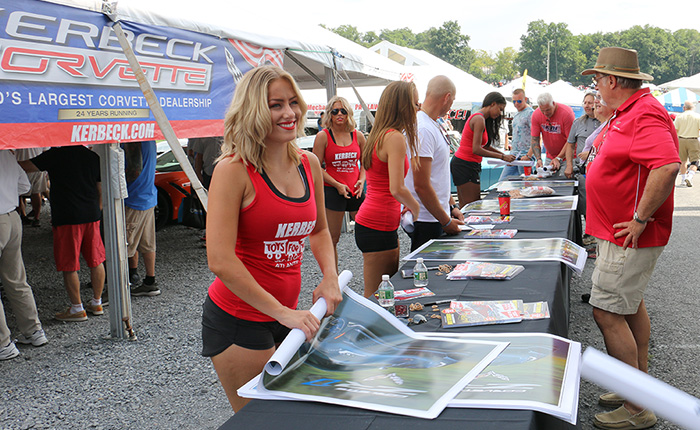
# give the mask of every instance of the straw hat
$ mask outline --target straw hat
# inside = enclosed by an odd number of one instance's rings
[[[584,70],[581,74],[586,75],[598,73],[623,77],[626,78],[650,81],[654,79],[651,75],[642,72],[641,74],[636,50],[613,47],[607,47],[600,50],[595,66],[591,69]]]

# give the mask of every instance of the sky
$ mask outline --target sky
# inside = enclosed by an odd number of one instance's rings
[[[395,29],[408,27],[415,33],[419,33],[431,27],[439,27],[447,20],[457,20],[463,32],[471,38],[468,46],[495,54],[507,47],[519,48],[520,37],[527,32],[527,23],[541,19],[547,22],[566,23],[573,35],[624,30],[636,25],[650,25],[674,31],[683,28],[700,29],[700,3],[696,0],[682,0],[671,2],[644,0],[631,1],[621,0],[574,1],[566,0],[499,0],[489,7],[489,2],[410,0],[396,1],[374,0],[334,0],[327,2],[304,2],[305,7],[283,0],[266,0],[265,7],[271,13],[281,9],[292,21],[336,27],[345,24],[356,26],[360,32],[374,31],[378,34],[383,29]],[[662,8],[661,4],[667,4],[670,8]]]

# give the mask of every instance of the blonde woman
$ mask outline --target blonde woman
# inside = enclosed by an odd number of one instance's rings
[[[323,129],[316,136],[313,148],[314,153],[325,166],[323,173],[326,216],[335,252],[336,265],[338,261],[337,254],[337,244],[339,240],[345,212],[349,212],[351,217],[354,218],[364,198],[365,171],[359,164],[361,152],[366,143],[364,135],[355,129],[356,125],[352,111],[347,100],[343,97],[335,96],[328,102],[322,122]]]
[[[294,139],[303,132],[306,106],[291,75],[276,66],[263,66],[248,72],[238,85],[225,119],[225,134],[220,161],[215,168],[209,193],[207,249],[209,268],[217,277],[210,287],[203,308],[203,355],[210,357],[234,411],[239,410],[248,402],[235,393],[239,387],[259,373],[291,328],[300,328],[310,340],[319,327],[320,321],[308,311],[296,310],[301,284],[301,262],[306,237],[324,276],[313,294],[313,301],[323,296],[328,304],[328,314],[332,313],[341,300],[335,263],[323,205],[323,178],[320,164],[314,154],[298,149]]]
[[[397,231],[401,215],[401,204],[412,213],[413,219],[417,219],[419,212],[419,205],[403,182],[409,167],[407,148],[410,153],[411,162],[417,163],[416,155],[417,151],[416,114],[419,108],[417,89],[413,83],[397,81],[388,85],[381,95],[374,125],[368,139],[368,144],[363,148],[361,162],[366,171],[367,191],[365,199],[356,216],[355,233],[356,243],[363,254],[364,296],[369,297],[378,289],[382,274],[393,275],[398,270],[399,248]]]

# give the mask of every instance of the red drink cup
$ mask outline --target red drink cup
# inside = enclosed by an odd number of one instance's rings
[[[526,176],[530,176],[532,173],[532,167],[530,166],[524,166],[524,173]]]
[[[498,198],[499,204],[500,214],[502,217],[509,216],[510,214],[510,196],[508,192],[501,192],[503,193],[499,193]]]

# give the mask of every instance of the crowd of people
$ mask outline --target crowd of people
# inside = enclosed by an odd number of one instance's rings
[[[325,298],[329,316],[342,300],[338,285],[337,245],[346,212],[355,219],[354,239],[363,256],[364,296],[373,296],[383,275],[397,272],[399,260],[398,228],[404,216],[413,251],[431,239],[459,233],[464,218],[459,207],[480,198],[481,157],[497,158],[506,162],[529,159],[588,186],[582,200],[587,202],[585,229],[598,248],[590,301],[609,354],[646,372],[650,325],[642,297],[656,261],[670,237],[675,179],[680,168],[685,186],[690,186],[700,158],[700,119],[691,113],[673,120],[641,84],[654,78],[640,71],[635,51],[619,48],[602,48],[595,67],[581,72],[593,76],[595,90],[584,94],[584,115],[575,121],[572,109],[544,93],[538,97],[536,110],[531,107],[524,90],[515,90],[511,99],[516,110],[510,151],[499,150],[499,131],[507,101],[499,92],[490,92],[464,125],[460,146],[450,162],[450,144],[444,120],[456,97],[455,83],[443,75],[429,81],[422,103],[414,83],[399,81],[388,84],[381,96],[372,130],[367,138],[358,130],[348,100],[334,96],[327,105],[311,152],[300,150],[294,142],[304,131],[307,107],[292,76],[276,66],[262,66],[249,71],[238,84],[226,116],[224,137],[195,143],[195,163],[209,192],[207,252],[209,268],[217,277],[209,287],[202,318],[203,356],[210,357],[234,412],[247,403],[235,390],[258,374],[290,329],[299,328],[310,340],[321,324],[311,312],[297,309],[301,284],[301,260],[307,237],[324,279],[313,292],[313,299]],[[79,321],[103,313],[104,249],[99,235],[100,179],[97,155],[85,147],[56,148],[17,163],[7,151],[0,151],[0,275],[21,333],[17,341],[38,346],[46,342],[21,262],[21,220],[16,211],[18,194],[42,192],[32,187],[22,168],[28,172],[47,171],[51,182],[51,207],[56,265],[63,275],[71,306],[55,318],[66,321]],[[132,292],[136,295],[160,294],[155,281],[154,176],[155,145],[151,142],[124,145],[130,198],[126,205],[130,273],[136,281],[139,254],[145,259],[146,277]],[[600,396],[600,404],[619,408],[595,416],[595,425],[601,428],[622,428],[620,423],[632,423],[630,428],[647,428],[657,422],[653,412],[609,392]],[[91,268],[93,298],[82,305],[77,277],[80,253]],[[13,358],[17,351],[0,314],[0,359]],[[508,166],[501,178],[523,173],[517,166]],[[451,195],[450,171],[457,189],[457,200]],[[677,129],[684,141],[680,155]],[[542,145],[547,153],[543,164]]]

